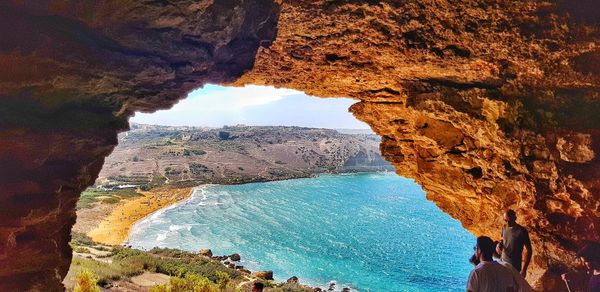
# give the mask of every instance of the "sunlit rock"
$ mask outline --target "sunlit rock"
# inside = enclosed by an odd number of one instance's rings
[[[104,159],[115,146],[118,132],[127,130],[127,119],[136,111],[150,112],[172,106],[190,90],[209,82],[223,84],[264,84],[297,89],[321,97],[345,96],[361,100],[350,110],[382,137],[381,151],[401,175],[413,178],[425,189],[428,198],[474,233],[499,237],[502,212],[508,208],[516,209],[520,223],[529,228],[535,249],[529,279],[551,291],[561,286],[557,274],[574,266],[574,251],[586,240],[600,241],[600,162],[594,158],[600,136],[599,7],[595,1],[276,1],[261,0],[241,1],[14,1],[0,3],[0,65],[0,203],[0,290],[59,290],[70,261],[69,233],[75,219],[75,204],[80,192],[94,182]]]

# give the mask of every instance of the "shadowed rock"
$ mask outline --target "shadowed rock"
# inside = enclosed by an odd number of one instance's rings
[[[594,1],[307,1],[171,1],[81,1],[43,0],[39,1],[6,1],[0,4],[0,65],[0,180],[0,290],[60,290],[71,259],[69,236],[75,217],[74,207],[80,192],[94,181],[105,158],[115,146],[117,133],[127,129],[127,119],[136,111],[149,112],[170,107],[187,92],[206,83],[266,84],[297,89],[322,97],[345,96],[362,100],[350,110],[382,137],[381,152],[396,167],[398,174],[414,178],[441,209],[457,219],[474,234],[498,237],[503,209],[516,208],[521,224],[528,226],[535,249],[529,280],[560,284],[555,275],[574,265],[574,252],[584,240],[600,241],[599,203],[600,175],[596,152],[600,149],[600,74],[598,70],[599,4]],[[559,289],[547,283],[545,290]]]

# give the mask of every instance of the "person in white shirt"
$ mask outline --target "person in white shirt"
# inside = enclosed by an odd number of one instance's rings
[[[477,238],[477,244],[475,247],[475,254],[480,262],[469,275],[467,286],[467,292],[516,292],[516,286],[513,280],[513,276],[508,269],[493,260],[493,256],[495,249],[495,244],[488,236],[481,236]]]

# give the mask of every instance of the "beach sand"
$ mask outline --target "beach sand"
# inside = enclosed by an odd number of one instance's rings
[[[177,189],[164,187],[152,190],[148,192],[140,192],[143,197],[126,201],[115,208],[108,217],[100,222],[97,227],[87,233],[94,241],[109,245],[119,245],[127,239],[131,228],[136,222],[156,211],[165,208],[190,196],[193,190],[192,188],[185,188]]]

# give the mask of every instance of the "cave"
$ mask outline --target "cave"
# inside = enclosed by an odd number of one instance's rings
[[[561,291],[559,274],[575,266],[575,251],[587,241],[600,241],[600,162],[594,153],[600,149],[600,4],[594,1],[409,1],[295,0],[68,1],[60,0],[23,1],[11,0],[0,3],[0,65],[0,217],[0,291],[60,291],[71,260],[70,231],[75,221],[75,205],[81,191],[94,182],[103,163],[117,143],[117,133],[127,130],[129,117],[137,111],[150,112],[171,107],[188,92],[207,83],[237,86],[255,84],[297,89],[318,97],[346,96],[360,101],[349,110],[382,137],[381,152],[395,167],[399,175],[415,179],[439,208],[458,220],[475,235],[500,233],[502,210],[515,208],[521,223],[529,228],[534,252],[528,280],[541,290]]]

